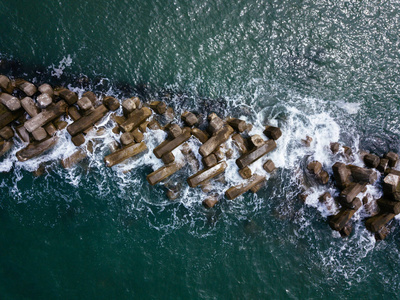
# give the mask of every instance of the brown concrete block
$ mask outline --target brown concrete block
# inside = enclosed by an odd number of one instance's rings
[[[250,191],[253,193],[257,193],[266,183],[266,179],[264,178],[265,179],[261,181],[257,184],[250,188]]]
[[[45,93],[44,94],[40,94],[36,99],[41,109],[48,107],[53,101],[52,97],[49,95]]]
[[[93,109],[93,105],[91,101],[88,97],[83,97],[77,101],[77,104],[81,110],[86,111],[91,110]]]
[[[241,169],[239,169],[239,175],[244,179],[248,179],[252,176],[252,172],[250,168],[246,166],[247,167],[245,167]]]
[[[55,136],[40,142],[35,142],[31,143],[26,147],[22,149],[16,153],[17,159],[20,161],[25,161],[40,155],[46,151],[54,147],[58,140],[58,137]]]
[[[164,163],[165,164],[167,165],[173,162],[174,162],[175,158],[175,157],[172,152],[168,152],[164,154],[163,154],[161,158]]]
[[[210,168],[216,165],[218,162],[216,157],[215,154],[210,154],[209,156],[202,158],[202,162],[203,164],[206,168]]]
[[[37,115],[40,111],[33,99],[29,97],[25,97],[20,101],[21,105],[26,112],[27,112],[29,116],[33,117]]]
[[[191,129],[187,127],[186,126],[183,130],[182,134],[180,135],[176,138],[175,139],[166,141],[155,148],[153,151],[157,158],[161,158],[165,153],[170,152],[188,140],[191,136]]]
[[[238,197],[244,193],[248,191],[253,187],[259,184],[265,180],[265,178],[266,177],[255,174],[246,182],[242,184],[229,188],[225,193],[227,199],[232,200]]]
[[[30,138],[29,134],[26,129],[23,125],[21,125],[15,128],[18,135],[23,142],[28,143],[30,142]]]
[[[206,208],[210,208],[214,207],[217,203],[218,201],[217,197],[213,196],[211,196],[207,197],[204,201],[203,199],[202,205]]]
[[[0,157],[1,157],[7,153],[12,147],[14,144],[15,143],[11,140],[7,141],[0,141]]]
[[[162,127],[157,120],[154,119],[152,120],[148,123],[147,127],[152,130],[162,130]]]
[[[370,168],[377,168],[380,162],[380,158],[377,156],[373,154],[366,154],[363,159],[366,166]]]
[[[204,131],[198,128],[192,128],[192,135],[196,137],[200,142],[204,144],[209,138],[209,135]]]
[[[366,184],[366,183],[361,184],[359,183],[355,183],[351,182],[340,194],[340,198],[347,202],[348,203],[352,202],[355,197],[365,188]]]
[[[182,128],[177,124],[170,124],[166,126],[166,129],[168,133],[168,137],[171,139],[173,139],[177,137],[181,134],[182,134]]]
[[[97,102],[97,100],[98,100],[96,95],[91,91],[86,91],[88,92],[83,93],[82,97],[87,97],[91,102],[93,106],[95,106]]]
[[[251,136],[249,142],[250,140],[250,146],[251,144],[252,148],[257,148],[262,146],[265,142],[265,141],[260,135],[256,134],[256,135]]]
[[[351,172],[344,163],[338,162],[336,162],[332,167],[334,177],[336,184],[339,189],[344,189],[350,183],[351,179]]]
[[[55,135],[55,134],[57,131],[56,127],[51,123],[49,123],[47,124],[43,127],[49,136],[51,136]]]
[[[70,106],[74,104],[78,101],[78,97],[76,93],[69,90],[69,89],[64,88],[58,91],[58,93],[59,97],[65,101]]]
[[[185,165],[182,163],[174,162],[155,171],[148,175],[147,176],[146,178],[150,185],[154,185],[164,180],[182,168]]]
[[[389,160],[385,158],[381,158],[378,167],[377,165],[377,170],[381,172],[382,173],[384,173],[388,167],[389,161]]]
[[[329,174],[324,170],[322,170],[317,176],[317,178],[321,184],[325,185],[326,184],[329,182]]]
[[[248,144],[247,140],[244,139],[241,134],[237,133],[232,136],[232,139],[234,143],[237,147],[241,155],[246,154],[249,150],[250,146]]]
[[[312,174],[316,175],[320,173],[322,169],[322,164],[320,162],[316,161],[314,161],[310,162],[307,166],[307,168]]]
[[[144,133],[146,132],[148,127],[147,127],[149,123],[149,121],[145,121],[138,126],[140,127],[138,127],[141,132]]]
[[[222,162],[208,169],[204,169],[191,176],[187,179],[187,181],[190,187],[196,187],[204,182],[205,182],[224,172],[227,166],[226,162]]]
[[[264,129],[264,134],[270,139],[276,140],[280,138],[282,134],[280,128],[271,126],[266,126],[265,131]]]
[[[363,168],[357,166],[351,165],[346,166],[350,169],[352,178],[353,178],[353,181],[358,182],[365,182],[371,184],[373,184],[377,179],[377,174],[374,170]]]
[[[218,132],[206,141],[199,149],[199,153],[204,157],[205,157],[209,155],[215,151],[220,145],[228,140],[230,136],[233,132],[233,128],[228,125],[226,125]]]
[[[333,154],[337,154],[335,153],[339,152],[340,146],[340,144],[336,142],[335,143],[331,143],[330,146],[330,148]]]
[[[37,89],[35,85],[23,79],[16,79],[15,82],[17,88],[26,94],[26,95],[31,97],[32,96],[37,92]]]
[[[191,127],[198,123],[198,119],[193,113],[186,111],[181,115],[181,119],[184,121],[187,126]]]
[[[87,129],[92,126],[106,115],[108,111],[106,107],[103,105],[101,105],[95,109],[91,114],[82,117],[67,127],[67,130],[71,136],[77,135],[79,133]]]
[[[5,106],[0,103],[0,112],[3,108],[5,111],[0,114],[0,129],[21,117],[22,116],[24,115],[24,110],[22,109],[12,112],[8,110]]]
[[[395,217],[395,214],[389,213],[381,213],[379,214],[369,218],[365,221],[365,225],[368,230],[374,233],[379,231]]]
[[[342,207],[350,209],[356,209],[357,207],[361,207],[362,203],[360,199],[356,197],[350,202],[347,202],[344,198],[338,197],[337,200],[340,204]]]
[[[130,132],[126,132],[121,135],[120,140],[122,145],[126,146],[134,142],[134,138],[132,134]]]
[[[141,142],[142,143],[131,144],[121,149],[117,150],[111,154],[106,156],[104,159],[105,162],[107,167],[111,167],[122,162],[127,159],[136,155],[148,149],[145,143]]]
[[[239,119],[233,118],[229,118],[227,121],[227,122],[234,130],[239,132],[239,133],[243,132],[247,129],[247,125],[245,121]]]
[[[134,98],[130,98],[125,100],[122,102],[122,107],[124,116],[126,117],[136,109],[136,104]]]
[[[272,160],[268,160],[264,163],[263,167],[266,172],[271,173],[276,169],[275,165]]]
[[[82,149],[79,149],[70,156],[62,160],[61,163],[62,167],[66,169],[71,168],[80,162],[87,157],[87,155],[86,151]]]
[[[81,133],[77,134],[76,136],[72,136],[71,139],[71,140],[75,146],[79,147],[81,145],[85,143],[85,138],[83,134]]]
[[[4,75],[0,75],[0,88],[3,92],[10,93],[10,95],[13,91],[12,83],[8,77]]]
[[[384,157],[388,159],[389,161],[389,167],[392,168],[396,167],[397,163],[399,159],[399,155],[393,152],[388,152]]]
[[[134,137],[135,142],[139,143],[143,141],[144,137],[143,133],[137,128],[131,132],[133,137]]]
[[[136,128],[142,123],[149,117],[150,117],[152,113],[150,109],[146,107],[142,107],[144,108],[134,110],[129,116],[124,123],[120,125],[123,131],[131,131]]]
[[[396,215],[400,213],[400,202],[398,201],[393,201],[388,199],[382,198],[381,198],[377,200],[377,203],[382,212],[392,213]]]
[[[350,220],[360,207],[356,207],[355,209],[342,208],[339,213],[331,217],[329,221],[329,224],[332,229],[338,231],[342,230],[344,227]]]
[[[150,108],[154,110],[157,114],[164,114],[166,111],[167,107],[165,103],[161,101],[154,101],[150,102]]]
[[[243,168],[248,165],[249,165],[262,157],[276,148],[276,142],[273,140],[267,140],[265,144],[258,148],[256,148],[249,152],[243,155],[239,158],[236,161],[236,165],[237,164],[239,168]]]
[[[19,99],[9,94],[5,93],[1,93],[0,96],[0,102],[4,105],[11,111],[15,111],[21,108],[21,104]]]
[[[6,140],[10,139],[14,136],[14,132],[10,126],[6,126],[1,129],[0,130],[0,137]]]
[[[68,123],[66,121],[60,120],[57,120],[53,121],[54,124],[57,129],[57,130],[61,130],[67,127]]]
[[[71,118],[74,122],[75,121],[79,120],[82,116],[78,109],[74,106],[70,106],[68,109],[68,114]]]
[[[311,143],[313,139],[309,136],[306,136],[306,138],[301,140],[304,146],[309,147],[310,147]]]
[[[120,105],[119,101],[115,98],[110,96],[105,96],[107,97],[104,97],[102,102],[105,107],[109,110],[112,111],[116,111],[120,106]]]
[[[48,123],[57,118],[66,112],[67,106],[67,105],[63,100],[60,101],[44,110],[40,113],[30,119],[26,121],[24,125],[28,132],[32,132],[36,129]]]
[[[207,130],[212,134],[213,134],[220,130],[224,125],[224,123],[221,118],[218,117],[215,113],[211,113],[208,117],[209,124]]]
[[[387,227],[383,226],[379,231],[375,233],[375,239],[378,241],[384,240],[390,232],[390,231]]]
[[[51,98],[52,96],[53,98],[54,92],[53,88],[48,84],[47,83],[40,85],[38,89],[40,93],[44,94],[48,94]]]

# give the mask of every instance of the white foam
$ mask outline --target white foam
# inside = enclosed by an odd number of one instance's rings
[[[60,78],[66,68],[71,66],[73,61],[69,53],[67,57],[64,56],[63,58],[59,63],[57,68],[53,63],[49,68],[50,70],[51,68],[51,75],[55,77]]]

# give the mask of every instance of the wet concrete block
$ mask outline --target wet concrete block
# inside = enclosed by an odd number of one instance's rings
[[[58,93],[59,97],[65,101],[70,106],[74,104],[78,101],[78,97],[76,93],[72,91],[71,91],[68,89],[64,88],[58,91]]]
[[[336,142],[334,143],[330,143],[330,148],[333,154],[335,154],[339,152],[340,148],[340,144]]]
[[[151,102],[150,103],[150,108],[156,112],[158,114],[163,114],[165,113],[167,108],[166,103],[165,103],[161,101],[153,101]]]
[[[389,213],[381,213],[369,218],[365,221],[365,225],[368,230],[374,233],[379,231],[395,217],[395,214]]]
[[[177,137],[181,134],[182,134],[182,128],[177,124],[168,124],[166,127],[166,129],[168,133],[168,137],[171,139],[173,139]]]
[[[141,143],[132,144],[128,146],[121,149],[117,150],[111,154],[110,154],[103,158],[105,162],[107,167],[111,167],[122,162],[127,159],[139,154],[140,153],[148,149],[145,143],[141,141]]]
[[[380,158],[376,155],[372,154],[366,154],[363,159],[366,166],[370,168],[377,168],[380,162]]]
[[[276,140],[280,138],[282,134],[280,128],[272,126],[266,126],[265,131],[264,129],[264,134],[270,139]]]
[[[248,152],[250,148],[246,139],[244,139],[242,135],[238,133],[232,136],[232,139],[234,143],[238,149],[240,154],[242,155]]]
[[[246,166],[247,167],[245,167],[241,169],[239,169],[239,175],[244,179],[248,179],[252,176],[252,172],[250,168]]]
[[[381,211],[395,214],[396,215],[400,213],[400,202],[398,201],[393,201],[388,199],[382,198],[381,198],[377,200],[377,203]]]
[[[77,104],[80,109],[85,112],[93,109],[93,105],[89,98],[87,97],[83,97],[77,101]]]
[[[225,192],[225,197],[226,195],[227,199],[232,200],[238,197],[244,193],[248,191],[253,187],[257,185],[265,180],[265,178],[266,177],[255,174],[246,182],[230,188]]]
[[[352,182],[340,193],[340,198],[344,201],[348,203],[352,202],[355,197],[360,193],[362,192],[366,185],[366,183],[361,184]]]
[[[243,155],[239,158],[236,161],[236,165],[237,164],[239,168],[243,168],[248,165],[249,165],[262,157],[276,148],[276,142],[273,140],[267,140],[265,144],[258,148],[254,149],[251,151]]]
[[[13,89],[11,81],[8,77],[4,75],[0,75],[0,89],[4,92],[8,93],[12,93]]]
[[[14,132],[10,126],[6,126],[1,129],[0,130],[0,137],[6,140],[10,139],[14,136]]]
[[[362,204],[361,200],[359,198],[355,197],[351,202],[347,202],[344,198],[340,197],[338,197],[337,200],[340,204],[342,207],[350,209],[356,209],[356,208],[361,206]]]
[[[33,117],[40,113],[40,111],[33,99],[30,97],[25,97],[20,101],[21,105],[26,112],[27,112],[29,116]]]
[[[150,185],[154,185],[164,180],[175,173],[183,167],[185,165],[182,163],[174,162],[155,171],[149,174],[146,178]]]
[[[12,112],[8,110],[5,106],[0,103],[0,111],[3,107],[6,111],[0,114],[0,129],[21,117],[22,116],[23,116],[25,111],[22,109]]]
[[[209,139],[209,135],[204,131],[198,128],[192,128],[192,135],[194,136],[203,144]]]
[[[102,102],[105,107],[109,110],[112,111],[116,111],[120,106],[120,105],[119,101],[115,98],[111,96],[108,96],[104,97]]]
[[[75,146],[79,147],[81,145],[85,143],[85,138],[83,134],[81,133],[80,133],[75,136],[71,137],[71,140]]]
[[[47,137],[47,133],[46,131],[43,127],[40,127],[38,128],[33,131],[32,130],[32,134],[33,138],[37,141],[41,141],[43,140]]]
[[[91,114],[82,117],[67,127],[67,130],[71,136],[74,136],[83,131],[89,128],[104,117],[107,114],[108,110],[104,105],[101,105],[95,109]]]
[[[274,162],[272,160],[268,160],[264,163],[263,167],[266,172],[271,173],[276,169]]]
[[[56,134],[57,130],[55,126],[51,123],[46,124],[44,127],[43,127],[49,136],[52,136]]]
[[[304,146],[309,147],[310,147],[311,143],[313,139],[309,136],[306,136],[306,138],[301,140]]]
[[[164,154],[163,154],[161,158],[164,163],[165,164],[167,165],[175,161],[175,157],[172,152],[168,152]]]
[[[138,126],[140,127],[138,127],[141,132],[144,133],[146,132],[148,127],[149,121],[145,121]]]
[[[0,96],[0,102],[5,106],[11,111],[15,111],[21,108],[21,104],[19,99],[9,94],[5,93],[1,93]]]
[[[361,201],[360,203],[360,207],[356,207],[355,209],[342,208],[337,214],[331,217],[330,216],[329,223],[330,227],[334,230],[338,231],[342,230],[361,206]]]
[[[377,180],[377,174],[374,170],[363,168],[356,166],[352,165],[348,165],[349,170],[350,169],[353,180],[353,181],[358,182],[363,182],[367,183],[372,184]]]
[[[375,233],[375,239],[378,241],[384,240],[390,232],[390,230],[385,226],[383,227],[379,230],[379,231]]]
[[[135,142],[139,143],[143,141],[144,137],[143,133],[137,128],[135,129],[134,129],[131,133],[135,141]]]
[[[266,184],[266,180],[264,177],[264,180],[263,180],[254,186],[250,188],[250,190],[252,193],[256,193]]]
[[[123,131],[131,131],[136,128],[142,123],[149,117],[150,117],[152,113],[150,109],[146,107],[142,107],[141,109],[137,109],[132,112],[128,117],[125,122],[120,125]]]
[[[228,140],[230,136],[233,132],[233,128],[228,125],[226,125],[219,131],[213,136],[207,140],[204,144],[200,146],[199,151],[200,155],[204,157],[205,157],[209,155],[215,151],[220,145]]]
[[[122,102],[123,115],[126,117],[136,109],[136,104],[134,98],[130,98],[125,100]]]
[[[350,235],[352,231],[352,227],[351,222],[350,222],[346,224],[339,232],[342,238],[350,236]]]
[[[336,184],[336,185],[339,189],[343,189],[347,186],[348,186],[351,180],[351,172],[344,163],[338,162],[336,162],[332,167],[334,177]]]
[[[28,132],[32,132],[36,129],[43,126],[48,123],[64,114],[66,112],[67,106],[66,102],[62,100],[55,104],[50,106],[37,115],[26,121],[24,125]]]
[[[210,168],[214,166],[218,163],[217,158],[215,155],[216,154],[210,154],[209,156],[202,158],[202,162],[203,164],[206,168]]]
[[[240,133],[244,132],[247,128],[247,125],[245,121],[239,119],[233,118],[229,118],[227,121],[228,124],[236,131]]]
[[[212,134],[216,133],[218,131],[224,126],[224,123],[222,119],[218,117],[215,113],[211,113],[208,117],[208,120],[209,122],[207,130]]]
[[[207,181],[224,172],[227,166],[226,162],[222,162],[210,168],[206,169],[204,169],[191,176],[187,179],[187,181],[190,187],[196,187],[201,184]]]
[[[202,204],[205,208],[209,208],[207,209],[214,207],[218,202],[218,198],[215,196],[211,196],[207,197],[204,201],[203,199]]]
[[[38,156],[45,152],[45,151],[49,150],[55,146],[59,138],[55,136],[40,142],[35,142],[31,143],[26,147],[22,149],[16,153],[17,159],[22,162]]]
[[[95,106],[98,100],[96,95],[92,91],[88,91],[84,93],[83,93],[82,97],[87,97],[91,102],[93,106]]]
[[[256,135],[251,136],[249,140],[250,144],[252,148],[257,148],[262,146],[265,142],[265,141],[260,135],[256,134]]]
[[[7,153],[12,147],[14,144],[15,143],[11,140],[7,141],[0,141],[0,157],[1,157]]]
[[[322,164],[320,162],[316,161],[314,161],[310,162],[307,166],[307,168],[312,174],[316,175],[320,173],[322,169]]]
[[[87,157],[87,155],[86,151],[82,149],[79,149],[76,151],[70,156],[66,158],[61,161],[61,164],[63,168],[67,169],[71,168],[83,160]]]
[[[392,168],[396,167],[397,164],[399,159],[399,155],[393,152],[388,152],[384,157],[388,159],[389,161],[389,167]]]
[[[382,173],[385,173],[386,169],[388,168],[389,160],[385,158],[381,158],[379,163],[377,167],[377,170]]]
[[[181,116],[182,121],[188,126],[191,127],[198,123],[199,121],[195,114],[194,114],[191,112],[185,111]]]
[[[74,106],[70,106],[68,109],[68,116],[71,117],[72,120],[75,121],[79,120],[82,116],[78,109]]]
[[[183,130],[181,135],[180,135],[176,138],[175,139],[166,141],[166,142],[161,144],[154,149],[153,152],[157,158],[161,158],[165,153],[170,152],[188,140],[191,136],[191,129],[187,127],[186,126]]]
[[[31,97],[32,96],[37,92],[37,89],[35,85],[23,79],[16,79],[15,82],[17,88],[26,94],[26,95]]]
[[[51,97],[53,97],[54,93],[54,92],[53,88],[48,84],[47,83],[40,85],[38,88],[39,92],[43,94],[47,94]]]
[[[40,94],[36,99],[41,109],[48,107],[53,101],[52,97],[49,95],[45,93],[44,94]]]
[[[26,129],[23,125],[21,125],[15,128],[17,133],[17,134],[24,143],[28,143],[30,142],[30,138],[29,134]]]
[[[57,129],[57,130],[61,130],[67,127],[68,125],[69,124],[65,121],[61,120],[56,120],[52,122],[54,123],[54,124]]]
[[[343,152],[346,158],[350,158],[353,154],[352,150],[351,148],[347,146],[343,146]]]
[[[163,130],[162,126],[160,124],[157,120],[154,119],[150,121],[149,122],[147,126],[149,129],[154,130]]]
[[[316,176],[317,178],[320,183],[324,185],[328,183],[329,181],[329,175],[327,171],[323,170],[317,175]]]
[[[126,132],[121,135],[120,140],[122,145],[126,146],[134,142],[134,138],[132,134],[130,132]]]

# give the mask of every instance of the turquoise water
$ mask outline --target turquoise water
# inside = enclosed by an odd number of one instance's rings
[[[116,96],[121,100],[134,93],[154,99],[168,92],[172,95],[167,101],[179,111],[186,109],[207,112],[212,110],[244,117],[260,127],[269,121],[282,127],[283,135],[272,158],[280,168],[257,195],[249,194],[232,201],[221,201],[212,211],[201,207],[201,193],[184,188],[184,195],[172,202],[167,199],[162,186],[150,187],[144,179],[157,162],[130,162],[135,169],[126,174],[117,169],[106,169],[102,160],[105,151],[99,148],[94,155],[72,170],[64,170],[59,165],[60,154],[72,145],[67,139],[46,158],[52,162],[46,175],[36,178],[30,173],[40,164],[40,159],[24,164],[16,163],[12,153],[1,160],[0,165],[0,293],[2,299],[111,299],[152,298],[173,299],[344,298],[397,298],[400,286],[398,220],[394,220],[387,240],[377,243],[363,225],[364,211],[356,217],[353,234],[344,240],[330,229],[326,220],[327,212],[311,198],[304,204],[296,197],[302,187],[298,175],[306,157],[316,158],[329,167],[336,160],[325,151],[331,141],[339,141],[356,149],[365,149],[381,154],[390,150],[399,152],[399,88],[400,68],[398,3],[374,1],[207,1],[91,1],[86,3],[45,0],[38,2],[0,0],[0,72],[10,76],[23,76],[35,82],[63,83],[78,91],[82,88]],[[309,149],[302,147],[299,140],[308,134],[315,140]],[[76,79],[87,76],[87,85]],[[177,181],[183,181],[183,174],[173,177]],[[324,192],[313,185],[316,195]]]

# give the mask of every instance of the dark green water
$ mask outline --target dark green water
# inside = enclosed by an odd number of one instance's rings
[[[304,205],[295,197],[301,188],[295,174],[305,155],[315,157],[328,166],[335,162],[325,151],[329,142],[338,140],[357,149],[362,148],[381,154],[389,150],[399,152],[400,72],[399,32],[400,12],[396,1],[173,1],[32,1],[0,1],[0,53],[2,58],[20,61],[21,67],[13,70],[3,63],[0,68],[7,75],[22,75],[31,80],[70,83],[74,88],[80,85],[70,77],[86,75],[93,83],[90,88],[110,94],[122,95],[122,87],[147,85],[153,92],[166,89],[187,94],[187,102],[175,97],[173,104],[178,109],[204,109],[200,98],[222,99],[227,111],[244,116],[259,125],[271,120],[282,126],[284,134],[273,159],[280,168],[257,195],[247,195],[232,202],[223,201],[210,211],[202,209],[200,193],[189,191],[175,202],[168,201],[161,187],[150,187],[144,179],[153,165],[144,163],[128,174],[104,167],[101,152],[73,170],[62,170],[57,161],[64,148],[59,146],[49,157],[54,165],[47,175],[35,179],[30,173],[40,161],[35,161],[29,166],[17,163],[11,154],[0,161],[0,168],[9,172],[0,173],[0,299],[198,299],[261,299],[350,298],[373,299],[378,297],[399,298],[400,279],[399,274],[400,244],[397,219],[387,240],[379,243],[364,228],[362,211],[356,219],[353,234],[344,240],[329,228],[322,208],[312,201]],[[313,146],[306,150],[299,142],[307,133],[314,138]],[[219,107],[218,102],[210,100],[212,107]]]

